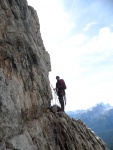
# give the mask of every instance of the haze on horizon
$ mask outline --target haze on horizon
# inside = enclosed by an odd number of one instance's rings
[[[113,44],[113,8],[113,0],[97,0],[93,1],[89,0],[54,0],[28,0],[28,4],[34,7],[37,12],[39,19],[42,37],[46,50],[49,52],[51,59],[52,70],[49,77],[52,85],[55,87],[56,81],[55,77],[58,75],[65,80],[67,87],[66,93],[67,101],[66,110],[85,109],[91,107],[96,104],[102,102],[111,104],[113,107]]]

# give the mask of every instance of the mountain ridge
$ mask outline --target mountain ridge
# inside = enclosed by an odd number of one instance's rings
[[[84,111],[79,111],[80,113],[76,114],[78,113],[72,112],[74,113],[70,112],[72,113],[68,112],[70,113],[67,112],[68,115],[73,118],[78,119],[78,118],[82,120],[89,128],[95,132],[98,136],[102,138],[107,145],[110,150],[112,150],[113,148],[113,141],[112,143],[113,138],[112,133],[113,135],[113,123],[112,119],[113,113],[113,107],[108,104],[100,103],[95,106],[91,107],[91,109],[86,110],[83,112]]]

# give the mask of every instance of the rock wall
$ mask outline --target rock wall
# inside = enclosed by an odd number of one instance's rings
[[[26,0],[0,0],[0,116],[1,114],[0,123],[0,140],[4,139],[8,136],[11,136],[12,132],[16,133],[20,132],[16,130],[18,130],[21,123],[24,120],[40,116],[49,106],[51,98],[50,85],[49,87],[48,73],[51,69],[49,56],[47,52],[44,47],[40,32],[40,27],[38,19],[36,12],[32,7],[28,6]],[[2,130],[4,127],[4,131]]]
[[[48,75],[51,68],[50,60],[48,52],[46,51],[41,37],[39,21],[35,10],[31,7],[27,5],[27,0],[0,0],[0,150],[65,150],[108,150],[102,140],[96,137],[80,120],[78,121],[69,118],[66,114],[62,112],[57,114],[52,112],[49,110],[50,104],[52,97]]]

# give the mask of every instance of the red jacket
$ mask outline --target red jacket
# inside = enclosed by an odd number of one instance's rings
[[[63,90],[67,89],[66,88],[66,85],[64,80],[63,79],[59,79],[61,80],[58,80],[56,84],[56,88],[58,91]]]

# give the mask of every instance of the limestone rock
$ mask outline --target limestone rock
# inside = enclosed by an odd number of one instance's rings
[[[48,77],[48,73],[51,69],[49,54],[46,51],[41,38],[39,21],[35,10],[32,7],[28,6],[26,0],[0,0],[0,20],[1,18],[0,25],[0,117],[0,128],[5,130],[0,130],[0,140],[4,139],[8,136],[12,136],[12,132],[16,135],[19,131],[23,120],[29,119],[40,116],[40,114],[48,108],[51,100],[51,95]]]
[[[51,69],[50,58],[48,53],[45,49],[41,35],[40,30],[40,26],[36,11],[32,7],[28,6],[26,0],[0,0],[0,150],[65,150],[107,150],[107,148],[101,139],[97,138],[95,134],[89,129],[79,120],[75,120],[71,119],[63,112],[53,112],[49,109],[52,96],[48,74]]]

